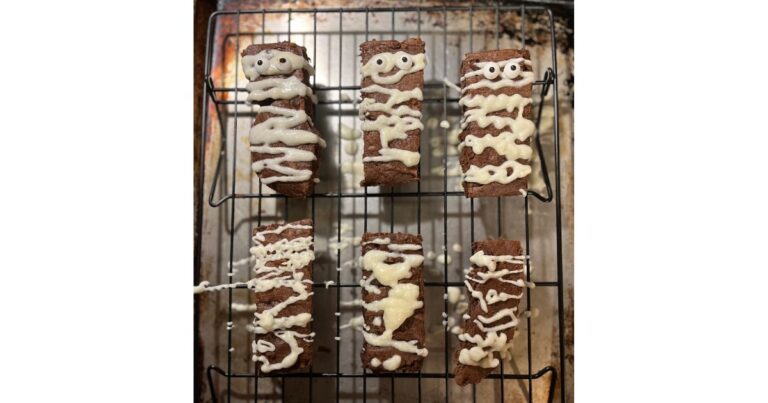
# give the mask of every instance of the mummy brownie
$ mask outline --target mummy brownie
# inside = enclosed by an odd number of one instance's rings
[[[453,377],[458,385],[477,384],[501,364],[500,360],[509,358],[514,334],[518,321],[518,307],[525,285],[524,276],[527,265],[519,241],[498,239],[475,242],[472,246],[473,254],[470,259],[472,266],[464,280],[470,302],[467,312],[463,315],[464,323],[463,330],[458,336],[460,342],[455,352],[456,364]]]
[[[462,96],[459,102],[463,110],[459,149],[460,164],[463,172],[463,186],[466,197],[508,196],[525,194],[531,169],[529,164],[532,153],[530,142],[536,127],[532,121],[532,84],[534,79],[529,52],[525,50],[506,49],[468,53],[461,64],[461,78]]]
[[[318,157],[319,150],[327,145],[313,124],[316,98],[309,84],[309,77],[314,71],[307,58],[305,48],[289,42],[249,45],[242,53],[243,72],[249,81],[246,87],[249,93],[246,101],[257,107],[257,115],[249,134],[250,148],[252,154],[253,170],[259,177],[261,182],[281,194],[293,197],[306,197],[312,194],[317,181]]]
[[[400,233],[365,233],[362,238],[363,262],[363,277],[361,281],[364,319],[363,334],[365,341],[361,355],[363,366],[374,372],[418,372],[428,352],[424,347],[425,337],[423,297],[424,299],[422,240],[420,235]]]
[[[313,222],[309,218],[300,221],[284,224],[273,224],[256,228],[253,235],[253,245],[250,251],[254,265],[255,279],[249,282],[249,288],[253,289],[256,309],[253,323],[256,335],[252,345],[252,358],[262,373],[283,373],[307,367],[312,363],[312,345],[315,334],[312,330],[312,264],[314,260],[313,241]]]
[[[359,108],[364,140],[363,162],[364,176],[361,185],[366,186],[395,185],[418,180],[419,151],[420,135],[423,126],[421,122],[424,78],[423,70],[425,66],[424,43],[420,38],[411,38],[401,42],[393,40],[379,41],[369,41],[360,45],[362,61],[362,79],[361,100]]]

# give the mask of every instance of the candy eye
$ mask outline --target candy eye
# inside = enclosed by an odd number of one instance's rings
[[[386,72],[392,69],[391,65],[388,61],[386,57],[382,56],[377,56],[374,60],[373,70],[377,72]]]
[[[504,68],[503,75],[504,77],[510,79],[514,79],[521,75],[522,70],[520,66],[517,62],[509,62]]]
[[[401,53],[397,55],[396,66],[401,70],[409,70],[411,69],[413,65],[413,61],[410,55]]]
[[[487,79],[492,80],[497,78],[501,72],[498,64],[492,62],[485,65],[482,70],[483,72],[483,76]]]
[[[258,60],[257,58],[255,65],[255,69],[258,73],[263,74],[265,74],[268,70],[270,65],[269,60],[261,58],[259,58]]]
[[[293,70],[291,64],[286,58],[282,57],[277,60],[277,62],[275,65],[276,68],[279,72],[284,73],[288,73],[292,71]]]

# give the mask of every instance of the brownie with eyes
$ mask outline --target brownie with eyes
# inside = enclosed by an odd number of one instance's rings
[[[531,119],[533,114],[532,95],[533,71],[528,50],[503,49],[469,53],[465,55],[460,68],[462,95],[460,102],[463,111],[462,130],[459,136],[459,160],[464,176],[463,187],[467,197],[511,196],[524,194],[527,190],[530,159],[532,155],[531,141],[535,127]]]
[[[360,44],[363,73],[360,110],[360,117],[363,122],[363,160],[364,176],[361,186],[392,186],[419,180],[419,155],[420,136],[423,125],[421,124],[422,94],[424,83],[424,42],[419,38],[410,38],[403,41],[391,40],[373,40]],[[382,139],[382,131],[387,132]]]
[[[312,92],[309,79],[313,71],[305,47],[289,42],[254,44],[250,45],[241,53],[243,70],[248,81],[247,86],[249,93],[246,103],[256,105],[258,113],[254,119],[251,138],[254,130],[260,131],[264,128],[277,132],[282,130],[283,136],[288,136],[297,131],[313,133],[317,136],[314,141],[302,144],[288,144],[290,139],[278,136],[277,140],[255,150],[252,143],[252,163],[264,165],[254,169],[263,183],[278,193],[291,197],[307,197],[313,193],[318,167],[318,154],[325,143],[320,138],[320,134],[314,124],[316,98]],[[293,124],[298,115],[290,116],[288,110],[302,111],[308,116],[306,120]],[[282,114],[273,112],[283,110]]]

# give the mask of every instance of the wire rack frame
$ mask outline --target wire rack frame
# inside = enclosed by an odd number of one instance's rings
[[[262,223],[262,201],[269,198],[282,199],[287,215],[288,197],[276,194],[264,194],[260,183],[258,193],[237,193],[234,178],[229,193],[217,198],[217,182],[228,183],[226,165],[228,150],[223,115],[232,116],[236,123],[239,114],[237,105],[246,104],[238,94],[247,91],[235,81],[235,87],[216,87],[211,77],[214,37],[217,19],[227,16],[235,18],[235,31],[236,55],[240,55],[240,17],[249,14],[262,15],[262,41],[267,14],[287,15],[287,39],[291,39],[291,19],[294,14],[310,14],[313,18],[313,56],[317,47],[317,16],[332,14],[339,15],[339,39],[344,32],[343,14],[365,14],[365,40],[371,33],[368,22],[370,14],[391,13],[393,39],[397,13],[417,13],[418,28],[414,34],[421,36],[421,13],[442,13],[443,49],[447,46],[448,12],[466,13],[469,20],[469,42],[473,40],[472,18],[475,11],[493,12],[495,17],[494,37],[498,49],[501,12],[516,12],[520,14],[523,26],[523,45],[525,40],[526,11],[539,11],[547,14],[551,54],[551,66],[533,86],[541,86],[539,107],[537,112],[535,141],[546,191],[544,196],[530,189],[524,199],[525,255],[530,256],[529,208],[532,196],[541,203],[555,203],[556,281],[536,281],[536,287],[552,287],[556,289],[558,315],[559,368],[546,366],[534,372],[532,364],[531,316],[527,317],[527,342],[528,373],[505,374],[502,365],[499,372],[491,374],[486,378],[498,380],[502,402],[504,398],[504,380],[528,380],[528,401],[532,401],[532,381],[550,373],[549,402],[554,400],[559,371],[561,378],[565,367],[562,235],[558,94],[555,28],[553,13],[549,7],[537,5],[496,5],[427,7],[274,9],[226,11],[217,11],[210,16],[207,31],[203,96],[199,189],[196,219],[200,229],[203,218],[202,202],[205,198],[205,146],[208,135],[209,105],[213,105],[222,132],[222,145],[207,199],[209,207],[218,208],[228,202],[229,254],[229,281],[231,286],[234,254],[235,203],[241,199],[258,199],[257,225]],[[206,374],[213,401],[219,401],[214,388],[213,375],[223,376],[227,383],[227,403],[232,399],[231,379],[251,378],[255,380],[253,398],[259,400],[258,377],[309,378],[309,401],[313,400],[313,384],[315,379],[335,379],[336,399],[338,403],[340,380],[346,378],[363,378],[363,401],[367,399],[366,378],[387,378],[391,380],[390,401],[394,401],[394,379],[399,378],[418,378],[418,402],[422,400],[422,379],[444,379],[444,398],[448,403],[450,378],[448,331],[445,331],[444,372],[376,374],[364,370],[359,373],[343,373],[339,371],[340,351],[340,318],[336,316],[336,372],[314,372],[282,374],[260,374],[257,368],[251,373],[236,373],[232,371],[232,356],[227,354],[226,370],[216,365],[208,365]],[[448,259],[448,197],[464,197],[463,192],[448,190],[448,130],[444,128],[443,191],[422,191],[420,181],[415,191],[369,192],[366,187],[363,193],[344,192],[341,179],[335,192],[315,193],[309,197],[312,219],[316,218],[316,199],[335,199],[337,208],[337,241],[341,240],[341,207],[343,198],[360,198],[364,200],[364,231],[368,230],[368,198],[390,198],[390,230],[394,229],[394,198],[417,198],[417,231],[421,232],[421,198],[441,198],[443,202],[443,258]],[[554,186],[551,185],[538,130],[546,95],[552,90],[554,145]],[[338,91],[339,100],[319,102],[337,105],[339,128],[341,124],[342,104],[353,102],[342,98],[342,90],[360,90],[359,86],[343,85],[339,67],[339,84],[335,86],[316,87],[316,75],[312,80],[313,91]],[[442,96],[424,99],[425,104],[434,103],[442,105],[442,118],[446,120],[448,104],[459,101],[448,97],[448,84],[425,83],[425,87],[442,87]],[[425,287],[442,288],[445,293],[449,287],[464,287],[461,281],[448,281],[448,265],[444,265],[443,281],[425,281]],[[194,275],[196,285],[200,280],[202,234],[198,233],[195,240]],[[360,287],[355,283],[342,283],[337,269],[335,285],[337,307],[341,288]],[[470,198],[470,239],[474,243],[475,229],[475,200]],[[233,291],[248,289],[245,285],[228,289],[228,322],[232,322]],[[497,198],[497,229],[501,237],[501,198]],[[560,381],[560,402],[566,399],[566,382]],[[232,349],[232,329],[227,327],[227,350]],[[341,145],[339,141],[338,151],[339,173],[341,178]],[[527,310],[531,308],[531,289],[526,294]],[[236,105],[233,112],[221,109],[227,105]],[[341,251],[337,249],[336,263],[339,270]],[[329,287],[321,282],[314,282],[314,288]],[[231,174],[235,179],[237,164],[233,162]],[[195,322],[196,345],[199,337],[198,326]],[[239,70],[239,57],[236,57],[235,71]],[[448,312],[448,301],[444,300],[444,312]],[[218,94],[231,94],[232,100]],[[471,396],[476,400],[475,385]],[[339,51],[339,63],[344,56]],[[529,271],[526,280],[532,281]],[[232,145],[236,153],[237,143]]]

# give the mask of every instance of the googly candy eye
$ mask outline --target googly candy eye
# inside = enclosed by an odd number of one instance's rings
[[[501,72],[498,64],[494,62],[490,62],[484,66],[482,72],[483,70],[483,76],[487,79],[492,80],[497,78]]]
[[[510,62],[505,65],[503,72],[503,75],[505,78],[512,79],[519,77],[522,71],[520,64],[517,62]]]
[[[270,65],[270,60],[264,57],[260,57],[256,59],[255,66],[255,70],[260,74],[264,74],[268,72]]]
[[[273,64],[277,70],[281,73],[288,73],[292,71],[293,70],[291,62],[285,57],[281,57],[277,58],[273,58]]]
[[[374,63],[373,67],[375,71],[380,72],[386,72],[392,69],[391,63],[385,55],[379,55],[374,57],[373,61]]]
[[[414,63],[411,55],[403,52],[399,52],[395,55],[396,59],[395,65],[401,70],[410,70],[413,66]]]

